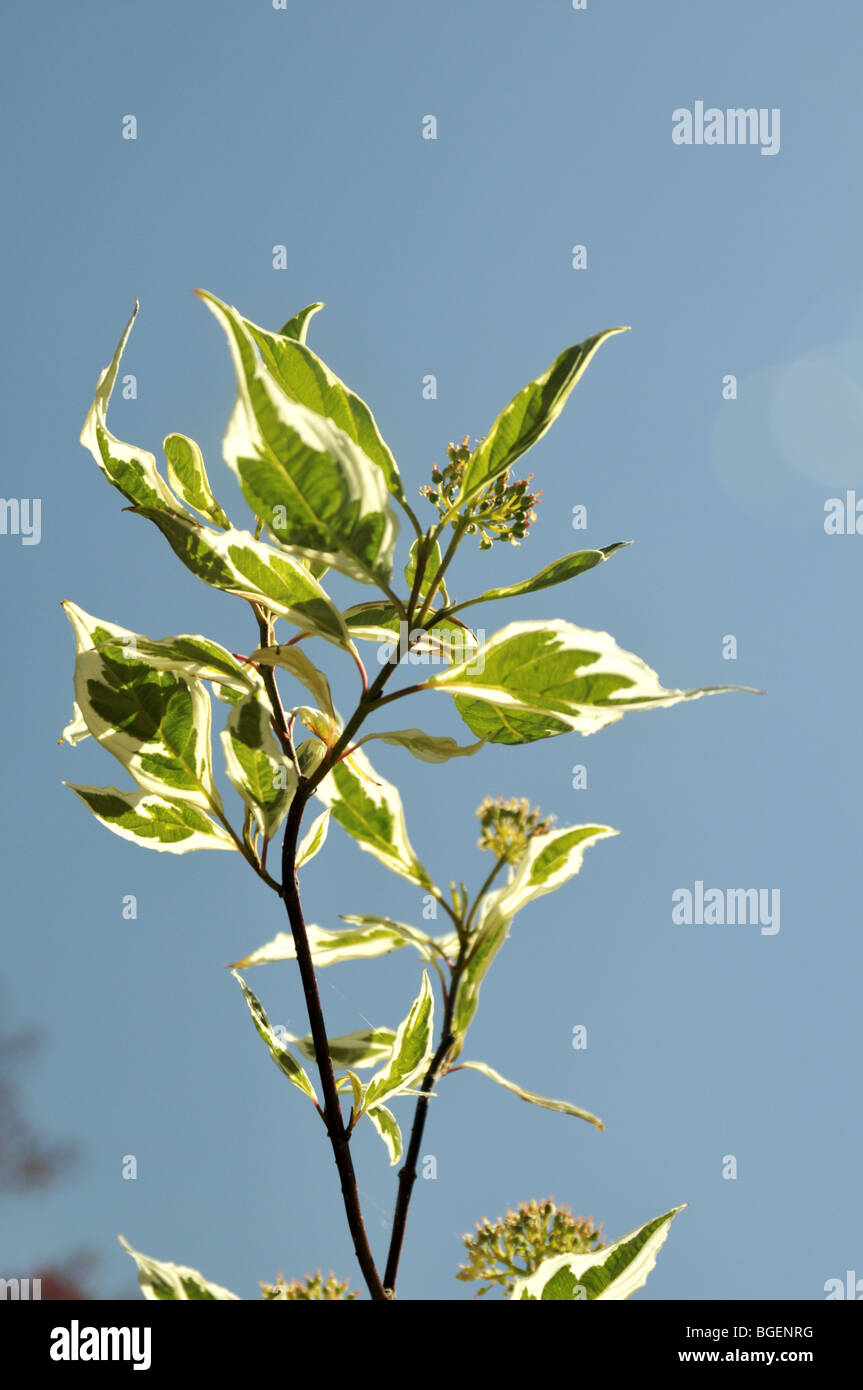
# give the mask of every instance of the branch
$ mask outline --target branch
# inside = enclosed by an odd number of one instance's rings
[[[308,1013],[324,1100],[323,1113],[340,1180],[346,1215],[357,1258],[372,1299],[385,1302],[388,1297],[380,1280],[365,1230],[354,1168],[349,1147],[349,1133],[343,1120],[316,977],[298,890],[295,864],[298,833],[308,795],[306,780],[302,778],[288,815],[282,851],[283,896],[291,927]]]
[[[399,1173],[397,1197],[393,1220],[393,1226],[384,1279],[385,1288],[393,1298],[413,1188],[417,1175],[417,1167],[428,1110],[430,1096],[442,1066],[455,1040],[452,1031],[452,1023],[458,987],[465,962],[465,941],[462,942],[457,963],[453,971],[451,985],[446,1001],[440,1042],[421,1084],[421,1097],[417,1103],[405,1162]]]

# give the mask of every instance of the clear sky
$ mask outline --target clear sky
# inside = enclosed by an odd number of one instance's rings
[[[90,0],[86,6],[19,6],[7,13],[4,70],[4,497],[42,499],[41,543],[0,534],[5,619],[3,873],[7,928],[0,982],[12,1023],[44,1029],[44,1050],[25,1081],[29,1117],[52,1136],[77,1140],[81,1158],[49,1192],[0,1204],[6,1277],[84,1245],[98,1251],[97,1292],[107,1298],[133,1281],[116,1232],[150,1255],[188,1264],[251,1299],[260,1280],[329,1267],[358,1283],[328,1149],[314,1114],[268,1060],[225,966],[283,928],[277,902],[234,855],[151,855],[95,824],[60,781],[127,784],[115,760],[92,744],[56,746],[72,708],[72,641],[61,599],[151,636],[201,631],[242,652],[255,641],[245,604],[209,591],[179,566],[155,529],[129,514],[77,441],[85,412],[137,294],[142,306],[126,360],[139,396],[113,402],[112,430],[153,452],[174,429],[200,441],[217,494],[238,520],[246,511],[219,454],[234,388],[221,330],[190,291],[202,285],[273,329],[310,300],[326,300],[309,341],[371,405],[413,496],[450,439],[483,434],[500,408],[565,346],[613,324],[633,327],[603,347],[558,422],[527,460],[544,494],[537,523],[522,549],[464,550],[457,594],[525,577],[570,550],[632,538],[636,544],[569,586],[473,611],[487,633],[511,619],[562,618],[611,633],[676,688],[733,682],[767,689],[629,717],[588,740],[573,735],[432,768],[380,745],[375,764],[402,787],[412,841],[438,880],[482,878],[474,811],[485,793],[526,796],[562,823],[605,822],[622,834],[589,850],[579,879],[525,911],[487,980],[467,1053],[531,1088],[593,1109],[607,1132],[533,1108],[467,1071],[441,1083],[424,1141],[438,1178],[418,1182],[403,1263],[402,1298],[470,1298],[455,1278],[462,1231],[520,1201],[549,1194],[604,1223],[609,1240],[686,1201],[642,1298],[823,1299],[825,1281],[862,1266],[859,1166],[861,658],[858,618],[863,536],[825,534],[824,502],[863,487],[863,305],[859,139],[863,10],[853,1],[588,0],[453,0],[350,3]],[[303,880],[308,919],[331,928],[343,912],[379,912],[421,924],[421,898],[336,831]],[[419,962],[406,953],[321,975],[330,1031],[399,1021],[418,988]],[[695,886],[781,890],[781,927],[676,925],[671,894]],[[780,110],[780,148],[673,143],[673,111],[694,106]],[[373,1243],[383,1251],[396,1183],[377,1138],[360,1132],[355,1155]],[[302,997],[291,965],[248,972],[275,1022],[305,1032]],[[426,694],[397,721],[463,737],[451,701]],[[356,679],[325,655],[343,711]],[[137,1181],[120,1176],[126,1154],[137,1156]],[[122,918],[125,894],[137,896],[137,921]],[[587,507],[587,530],[572,530],[573,507]],[[343,602],[372,596],[339,580]],[[125,115],[137,117],[137,140],[121,138]],[[576,1024],[587,1027],[587,1050],[571,1047]],[[438,399],[423,400],[422,377],[432,373]]]

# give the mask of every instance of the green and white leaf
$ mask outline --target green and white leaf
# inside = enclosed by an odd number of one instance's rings
[[[427,1069],[433,1053],[434,1003],[433,994],[427,972],[423,971],[421,989],[407,1016],[398,1029],[389,1061],[371,1080],[366,1087],[364,1106],[367,1113],[383,1102],[397,1095],[412,1091],[416,1083],[421,1080]]]
[[[562,620],[512,623],[487,640],[477,661],[454,666],[430,678],[427,686],[453,693],[460,716],[476,736],[507,744],[527,743],[573,730],[587,736],[619,720],[628,711],[667,707],[708,695],[747,687],[721,686],[684,691],[662,688],[656,673],[634,654],[622,650],[608,633],[584,629]]]
[[[218,527],[226,530],[231,528],[231,522],[213,495],[200,448],[195,441],[180,433],[173,433],[164,438],[163,447],[167,460],[167,475],[169,483],[179,497]]]
[[[483,745],[485,740],[481,739],[473,744],[462,746],[449,736],[432,736],[417,728],[410,729],[370,733],[357,742],[357,747],[377,738],[387,744],[405,747],[416,759],[430,763],[442,763],[454,758],[474,755]]]
[[[274,1062],[288,1079],[311,1099],[317,1106],[317,1096],[312,1084],[303,1068],[273,1030],[263,1006],[235,969],[231,972],[240,985],[256,1030],[266,1045]]]
[[[424,575],[420,585],[418,596],[420,600],[424,600],[442,564],[442,555],[439,542],[435,540],[427,559]],[[404,572],[404,577],[409,591],[412,591],[415,578],[418,554],[420,545],[426,546],[425,538],[417,538],[412,543]],[[445,606],[449,601],[445,582],[443,578],[437,588],[435,597],[440,599]]]
[[[341,920],[361,927],[365,930],[375,932],[380,928],[400,938],[404,944],[414,946],[422,957],[433,965],[441,961],[441,952],[435,940],[419,929],[392,919],[363,913],[363,915],[342,915]]]
[[[335,1067],[354,1068],[358,1069],[375,1066],[390,1056],[396,1036],[393,1030],[385,1028],[366,1028],[338,1037],[329,1037],[329,1051]],[[316,1052],[312,1035],[295,1037],[287,1033],[284,1040],[294,1044],[304,1057],[316,1062]]]
[[[346,961],[380,957],[410,943],[404,933],[384,926],[352,930],[330,931],[308,923],[307,932],[314,964],[321,968]],[[292,933],[280,932],[271,941],[232,965],[242,968],[266,963],[296,959],[296,952]]]
[[[253,652],[250,659],[260,665],[277,666],[286,670],[306,688],[315,698],[322,710],[334,724],[337,720],[329,684],[325,675],[297,645],[278,645],[280,646],[260,647]]]
[[[476,1013],[481,984],[493,960],[507,938],[515,915],[531,901],[555,889],[579,872],[585,850],[597,841],[619,833],[609,827],[588,825],[556,829],[531,841],[526,854],[506,884],[486,895],[481,906],[475,930],[475,940],[456,993],[453,1024],[456,1047],[449,1057],[452,1061],[461,1049],[466,1032]]]
[[[331,811],[335,820],[354,838],[362,849],[370,853],[396,874],[426,889],[434,888],[433,881],[418,859],[408,839],[402,802],[397,788],[380,776],[372,767],[362,749],[358,749],[351,757],[351,765],[343,761],[338,763],[316,788],[316,794]]]
[[[155,458],[150,452],[119,441],[106,426],[107,411],[122,357],[139,307],[137,300],[111,362],[100,374],[93,402],[86,417],[80,437],[81,444],[89,450],[107,479],[133,504],[170,513],[183,513],[183,509],[158,471]]]
[[[179,854],[201,849],[233,850],[238,847],[225,831],[198,808],[188,803],[142,791],[124,792],[113,786],[103,787],[63,783],[74,792],[100,823],[119,836],[147,848]]]
[[[274,334],[243,318],[243,324],[259,350],[265,367],[290,399],[331,421],[353,440],[383,473],[388,490],[399,499],[403,498],[403,486],[394,457],[381,436],[371,411],[364,401],[343,384],[327,365],[293,333]]]
[[[403,1152],[403,1140],[401,1130],[396,1118],[390,1110],[382,1104],[378,1104],[370,1111],[365,1112],[385,1144],[389,1157],[390,1167],[400,1162]]]
[[[436,622],[416,643],[408,653],[410,630],[405,631],[404,654],[411,665],[426,664],[421,658],[425,653],[446,662],[469,662],[480,650],[480,640],[470,628],[451,618],[443,618]],[[379,602],[355,605],[345,610],[342,616],[353,639],[391,645],[397,650],[402,631],[400,616],[392,604]]]
[[[573,388],[577,384],[599,347],[611,336],[628,331],[627,327],[614,327],[564,350],[544,373],[522,389],[497,418],[467,463],[460,501],[460,505],[473,500],[487,483],[506,471],[544,435],[561,412]]]
[[[546,1109],[573,1116],[584,1120],[600,1130],[604,1129],[603,1123],[590,1112],[564,1101],[545,1098],[522,1087],[506,1079],[494,1069],[482,1062],[462,1061],[458,1065],[481,1073],[499,1085],[515,1094],[524,1101]]]
[[[291,398],[270,370],[258,359],[251,335],[238,312],[209,294],[199,292],[226,331],[237,378],[238,395],[223,444],[224,460],[236,474],[248,503],[282,544],[315,561],[321,561],[362,582],[387,585],[392,574],[393,551],[398,530],[385,475],[350,434],[328,417]],[[298,355],[311,351],[293,340],[283,339],[284,348]]]
[[[306,307],[293,316],[283,325],[279,331],[280,336],[294,339],[302,343],[306,342],[308,327],[312,317],[324,307],[324,302],[316,302]]]
[[[69,722],[63,729],[58,743],[66,742],[73,746],[90,736],[87,726],[77,702],[73,702],[73,715]]]
[[[683,1208],[683,1204],[630,1233],[611,1245],[584,1255],[568,1254],[552,1257],[542,1262],[533,1274],[516,1282],[511,1295],[511,1301],[574,1301],[625,1300],[645,1284],[656,1263],[658,1253],[667,1238],[672,1220]]]
[[[618,835],[619,831],[606,826],[590,824],[581,826],[554,828],[546,834],[532,838],[525,854],[516,867],[508,883],[491,893],[485,900],[485,911],[481,920],[486,923],[494,916],[513,916],[529,903],[561,886],[580,871],[586,849],[603,839]]]
[[[138,636],[128,630],[93,617],[68,601],[62,605],[75,631],[77,649],[74,680],[75,698],[90,733],[125,766],[141,788],[173,800],[182,800],[205,810],[221,812],[221,800],[213,778],[210,749],[211,702],[201,681],[190,680],[176,672],[157,669],[139,657],[126,656],[125,652],[138,652]]]
[[[298,847],[295,859],[295,868],[299,869],[309,862],[318,854],[326,840],[330,818],[330,813],[326,808],[313,821]]]
[[[633,543],[628,541],[597,549],[578,551],[553,562],[531,578],[509,586],[489,590],[476,597],[458,604],[450,611],[457,612],[482,602],[514,597],[538,591],[567,581],[589,570],[606,560],[620,549]]]
[[[271,840],[287,812],[297,788],[297,773],[282,752],[272,732],[269,706],[254,692],[245,696],[231,711],[221,737],[228,778],[247,806],[251,809],[266,840]]]
[[[240,662],[216,642],[198,635],[183,634],[162,639],[151,639],[143,635],[133,634],[133,644],[127,639],[119,653],[130,657],[141,656],[152,669],[178,672],[189,679],[204,679],[230,687],[242,695],[261,688],[261,678],[252,666]],[[118,655],[112,649],[117,644],[109,644],[108,655]]]
[[[163,533],[177,556],[190,571],[210,586],[252,601],[256,601],[301,629],[322,637],[340,646],[351,648],[350,638],[341,616],[319,583],[305,566],[296,558],[254,539],[250,532],[235,530],[217,532],[189,517],[173,516],[146,508],[132,508],[135,512],[153,521]]]
[[[238,1300],[238,1296],[225,1288],[205,1279],[197,1270],[169,1262],[158,1261],[144,1255],[130,1246],[123,1236],[118,1236],[119,1243],[133,1259],[137,1267],[139,1282],[145,1301],[211,1301]]]

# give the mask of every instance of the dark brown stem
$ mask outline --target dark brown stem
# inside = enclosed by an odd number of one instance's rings
[[[298,834],[308,794],[303,778],[288,814],[282,852],[282,892],[292,931],[307,1008],[324,1101],[323,1114],[340,1180],[346,1215],[357,1258],[372,1299],[385,1302],[388,1297],[377,1270],[364,1225],[355,1173],[349,1147],[349,1131],[344,1124],[314,967],[296,879],[295,864]]]
[[[446,999],[441,1040],[421,1084],[421,1097],[417,1102],[410,1138],[404,1164],[399,1173],[397,1197],[393,1220],[393,1225],[384,1279],[384,1285],[390,1297],[395,1297],[395,1287],[412,1193],[417,1174],[417,1168],[429,1104],[429,1095],[437,1080],[442,1066],[455,1040],[452,1031],[453,1016],[460,978],[464,967],[465,947],[463,943],[454,969],[450,988]]]

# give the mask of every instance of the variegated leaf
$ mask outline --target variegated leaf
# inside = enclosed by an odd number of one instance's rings
[[[396,1035],[390,1028],[367,1028],[357,1030],[347,1035],[329,1038],[329,1053],[335,1067],[360,1069],[375,1066],[382,1060],[390,1056]],[[284,1041],[294,1044],[304,1057],[315,1062],[317,1058],[313,1037],[309,1035],[298,1037],[287,1034]]]
[[[459,1068],[467,1068],[481,1073],[502,1087],[512,1092],[524,1101],[546,1109],[573,1116],[584,1120],[600,1130],[604,1129],[603,1123],[591,1113],[568,1102],[546,1098],[530,1091],[506,1079],[494,1069],[482,1062],[463,1061],[458,1064]]]
[[[330,818],[330,813],[326,808],[312,822],[306,834],[298,846],[295,859],[295,869],[301,868],[317,855],[326,841]]]
[[[508,469],[544,435],[561,412],[570,394],[600,346],[611,336],[628,331],[626,327],[614,327],[564,350],[544,373],[522,389],[502,411],[468,461],[461,493],[460,505],[473,500],[486,485]]]
[[[136,1263],[140,1287],[146,1301],[213,1301],[238,1300],[238,1296],[225,1288],[205,1279],[197,1270],[169,1262],[157,1261],[133,1249],[123,1237],[118,1236],[119,1243]]]
[[[173,433],[164,438],[163,448],[167,459],[167,475],[170,485],[181,499],[218,527],[226,530],[231,528],[231,522],[213,495],[201,451],[196,442],[183,434]]]
[[[282,752],[271,730],[269,706],[255,693],[249,693],[233,708],[221,736],[227,774],[233,786],[253,813],[265,840],[271,840],[287,812],[297,787],[297,776],[294,768]]]
[[[609,827],[589,825],[559,828],[531,840],[528,850],[506,884],[486,895],[482,903],[467,964],[458,987],[454,1009],[453,1032],[458,1042],[451,1059],[460,1051],[466,1032],[476,1013],[481,984],[491,964],[507,937],[516,913],[533,900],[555,889],[579,872],[585,850],[597,841],[619,833]]]
[[[210,750],[211,704],[204,684],[173,671],[157,670],[137,654],[137,634],[93,617],[69,602],[63,605],[76,634],[75,697],[90,733],[126,767],[141,788],[173,800],[181,800],[220,814],[221,800],[213,778]]]
[[[485,740],[481,739],[473,744],[462,746],[449,736],[432,736],[417,728],[371,733],[358,740],[357,747],[377,738],[385,743],[403,747],[419,760],[430,763],[442,763],[454,758],[474,755],[484,744]]]
[[[408,944],[408,939],[402,931],[382,926],[356,930],[330,931],[308,923],[307,932],[314,964],[320,968],[345,961],[380,957]],[[270,941],[241,960],[231,963],[239,968],[297,958],[292,933],[280,932]]]
[[[529,594],[564,582],[595,567],[632,542],[619,542],[599,549],[577,551],[553,562],[531,578],[505,587],[491,589],[476,597],[457,604],[450,611],[459,612],[471,606],[484,602]]]
[[[370,853],[395,873],[426,889],[434,887],[433,881],[418,859],[408,839],[402,803],[397,789],[374,770],[362,749],[352,754],[351,767],[344,761],[338,763],[316,789],[316,794],[330,809],[334,818],[357,842],[362,849]]]
[[[170,513],[183,513],[183,509],[157,470],[155,458],[151,453],[120,441],[108,430],[106,420],[108,407],[120,364],[139,306],[137,301],[110,364],[99,376],[95,396],[84,423],[80,437],[81,444],[90,451],[105,476],[132,504]]]
[[[398,522],[390,505],[387,478],[351,435],[329,418],[291,398],[275,376],[257,357],[253,339],[239,312],[209,294],[198,291],[225,330],[237,376],[238,396],[223,444],[224,459],[237,476],[250,507],[280,541],[298,553],[338,569],[361,582],[386,585],[390,580]],[[299,354],[311,351],[290,339],[283,340],[286,351]]]
[[[684,1208],[683,1204],[637,1229],[610,1246],[581,1255],[567,1254],[552,1257],[542,1262],[534,1273],[516,1282],[510,1301],[576,1301],[625,1300],[644,1285],[655,1265],[658,1253],[667,1238],[672,1219]]]
[[[300,561],[255,539],[249,532],[236,530],[217,532],[189,517],[173,516],[146,508],[132,508],[139,514],[152,520],[163,533],[177,556],[190,571],[210,586],[259,603],[298,627],[343,647],[350,647],[350,638],[341,616],[318,582]]]
[[[63,783],[74,792],[100,823],[119,836],[147,848],[179,854],[201,849],[233,850],[237,848],[232,838],[202,811],[191,804],[142,791],[124,792],[113,786],[103,787]]]
[[[423,971],[421,989],[408,1014],[398,1029],[389,1060],[367,1085],[364,1100],[365,1112],[369,1113],[382,1103],[397,1095],[412,1091],[416,1083],[421,1080],[427,1069],[433,1053],[434,1023],[434,999],[427,971]]]
[[[370,1111],[365,1112],[386,1146],[391,1167],[400,1161],[403,1151],[403,1140],[400,1127],[395,1117],[389,1109],[382,1104],[378,1104]]]
[[[369,407],[339,379],[302,340],[292,334],[273,334],[244,318],[243,324],[259,350],[265,367],[290,399],[333,422],[353,440],[383,473],[388,490],[397,498],[403,498],[403,487],[395,459],[382,438]]]
[[[279,330],[280,336],[294,339],[301,343],[305,343],[311,318],[324,307],[324,302],[316,302],[307,306],[291,317]]]
[[[335,724],[336,718],[329,684],[325,675],[297,645],[279,645],[257,648],[251,655],[251,660],[260,665],[277,666],[286,670],[310,691],[326,716]]]
[[[317,1105],[317,1099],[315,1090],[305,1071],[272,1028],[263,1006],[235,969],[231,972],[240,985],[256,1030],[267,1046],[273,1060],[285,1076]]]
[[[58,743],[66,742],[73,746],[90,736],[87,726],[77,702],[73,702],[73,715],[69,722],[63,729]]]
[[[715,693],[749,688],[732,686],[707,687],[688,691],[663,689],[656,674],[638,657],[621,649],[609,634],[583,629],[564,621],[512,623],[489,638],[476,661],[452,667],[428,679],[427,687],[449,691],[463,720],[476,736],[495,742],[519,744],[572,731],[587,735],[621,719],[626,711],[667,707]]]

